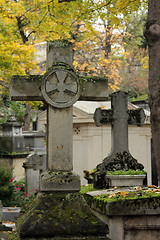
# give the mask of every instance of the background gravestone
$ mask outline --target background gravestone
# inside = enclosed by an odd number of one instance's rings
[[[24,145],[25,149],[26,149],[32,152],[32,151],[38,153],[46,153],[46,149],[44,141],[46,134],[42,131],[23,131],[24,143]]]
[[[25,168],[25,191],[30,194],[32,191],[36,191],[40,189],[40,174],[45,171],[46,171],[47,166],[46,159],[46,154],[41,153],[37,154],[38,153],[33,153],[29,155],[28,155],[26,160],[27,161],[23,163],[23,167]]]
[[[2,135],[0,138],[0,146],[1,152],[6,153],[4,152],[9,153],[16,152],[20,152],[24,151],[24,138],[22,134],[22,128],[21,124],[16,121],[15,119],[11,118],[11,119],[6,122],[7,123],[2,124]]]
[[[118,91],[111,94],[111,110],[102,110],[101,108],[97,108],[95,112],[94,117],[95,122],[98,127],[104,124],[111,124],[112,128],[111,132],[112,134],[112,147],[109,156],[105,158],[101,164],[97,165],[96,170],[94,174],[94,186],[97,188],[105,188],[108,184],[106,176],[106,171],[119,170],[125,170],[132,169],[136,170],[139,169],[141,170],[145,167],[137,161],[131,154],[128,147],[128,124],[135,124],[140,127],[143,126],[145,119],[145,114],[143,109],[139,108],[136,110],[128,110],[128,93],[122,91]]]

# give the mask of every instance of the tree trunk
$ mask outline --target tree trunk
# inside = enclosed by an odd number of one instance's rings
[[[28,104],[26,104],[25,120],[24,123],[24,131],[29,131],[30,129],[30,125],[31,113],[31,109],[32,107]]]
[[[151,127],[153,143],[153,147],[157,169],[158,180],[159,186],[160,184],[160,0],[149,0],[148,3],[148,16],[144,32],[145,37],[146,37],[149,49],[149,104],[151,112]]]
[[[111,54],[111,24],[110,26],[111,22],[109,21],[108,20],[107,25],[104,21],[105,33],[105,49],[104,47],[105,51],[105,58],[108,59],[109,57],[110,52]]]

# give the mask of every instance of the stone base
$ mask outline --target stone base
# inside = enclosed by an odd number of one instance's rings
[[[107,240],[108,226],[96,217],[91,211],[89,207],[83,198],[79,193],[60,193],[53,192],[55,193],[41,193],[30,210],[17,219],[17,231],[8,237],[8,239],[20,240],[23,239],[29,240],[33,239],[50,240],[66,240],[70,239],[75,240]]]
[[[106,182],[108,179],[109,183],[109,187],[113,187],[115,186],[119,187],[120,185],[120,187],[135,186],[143,186],[143,182],[146,176],[147,175],[106,175]]]
[[[107,171],[118,170],[127,170],[131,169],[136,170],[138,169],[143,170],[144,168],[144,166],[137,161],[130,153],[129,151],[125,151],[121,152],[117,152],[116,154],[112,154],[103,160],[103,162],[96,166],[97,170],[94,174],[94,187],[98,189],[102,189],[110,187],[106,177],[106,173]]]
[[[80,177],[77,175],[71,172],[62,172],[60,171],[56,172],[48,171],[46,172],[41,174],[40,181],[40,190],[43,192],[49,192],[56,191],[61,192],[65,191],[70,192],[76,192],[80,191]]]
[[[38,240],[107,240],[105,239],[109,240],[111,239],[101,236],[99,237],[62,237],[46,238],[39,238],[38,236]],[[37,238],[32,238],[28,237],[30,238],[25,238],[25,240],[37,240]],[[6,238],[8,239],[15,240],[13,239],[20,240],[21,238],[12,238],[14,239],[10,238]],[[17,235],[13,236],[15,237]],[[11,238],[11,235],[10,236]]]

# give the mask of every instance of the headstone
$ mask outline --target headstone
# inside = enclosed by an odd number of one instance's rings
[[[46,102],[48,106],[47,129],[47,171],[41,174],[40,183],[40,187],[41,193],[34,206],[30,212],[24,216],[20,226],[18,228],[18,232],[21,239],[25,238],[40,239],[73,239],[77,240],[86,239],[91,240],[107,239],[108,227],[96,217],[93,214],[79,193],[80,187],[80,180],[78,175],[72,172],[73,167],[72,150],[72,115],[73,105],[78,99],[103,100],[107,100],[108,96],[107,89],[107,83],[102,79],[94,82],[92,77],[89,81],[80,81],[79,78],[73,68],[73,52],[72,45],[66,41],[55,41],[48,44],[47,51],[47,73],[43,76],[13,76],[11,86],[11,98],[14,100],[42,100]]]
[[[47,167],[46,156],[47,155],[42,153],[36,154],[38,153],[33,153],[29,155],[28,155],[26,160],[27,161],[23,163],[23,167],[25,168],[25,187],[26,187],[25,191],[30,194],[32,192],[36,191],[40,189],[40,180],[39,182],[40,174],[45,171],[46,171]]]
[[[32,152],[39,153],[44,153],[46,152],[45,141],[45,133],[42,131],[23,131],[24,143],[25,149],[26,149]]]
[[[20,152],[24,151],[24,138],[22,135],[22,125],[19,123],[13,118],[9,119],[11,120],[6,121],[8,122],[2,124],[2,135],[0,138],[0,149],[5,153]]]
[[[128,93],[121,91],[117,91],[111,95],[111,110],[102,110],[101,108],[97,108],[95,112],[94,117],[95,122],[98,127],[104,124],[111,124],[112,130],[111,128],[112,140],[112,147],[109,156],[104,159],[102,163],[98,165],[94,176],[95,178],[94,183],[95,187],[99,188],[103,188],[107,186],[106,177],[106,171],[117,170],[124,169],[122,170],[134,169],[134,170],[138,169],[142,170],[144,168],[142,164],[138,163],[138,161],[130,154],[128,146],[128,124],[135,124],[138,126],[143,126],[145,119],[145,114],[143,109],[139,108],[136,110],[128,110]]]

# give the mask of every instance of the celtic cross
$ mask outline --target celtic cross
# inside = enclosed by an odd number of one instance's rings
[[[28,100],[32,101],[37,100],[41,100],[46,102],[48,107],[47,112],[47,166],[48,172],[41,177],[41,191],[78,191],[80,188],[80,180],[73,174],[67,174],[73,170],[72,135],[73,104],[78,100],[94,100],[102,101],[108,99],[107,84],[106,80],[99,78],[96,82],[93,77],[92,77],[86,81],[81,81],[79,76],[78,76],[73,68],[72,61],[73,63],[73,52],[72,45],[68,41],[65,45],[61,46],[56,41],[48,43],[47,52],[47,60],[46,64],[47,70],[44,76],[35,75],[29,76],[13,76],[11,81],[10,94],[12,100],[19,100],[24,101]],[[49,181],[50,177],[53,181]],[[62,181],[62,174],[64,179]]]

